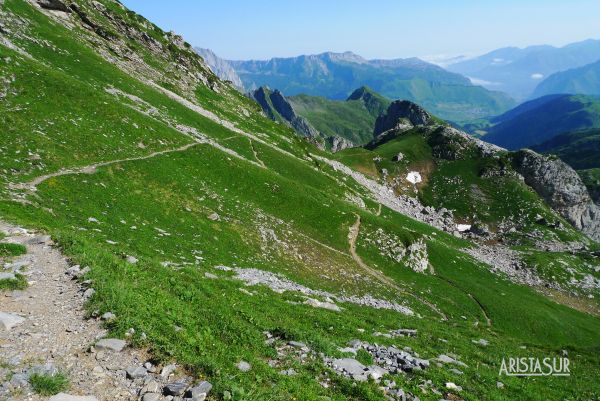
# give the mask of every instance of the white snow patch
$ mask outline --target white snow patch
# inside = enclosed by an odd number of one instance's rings
[[[463,232],[467,231],[471,229],[471,225],[469,224],[457,224],[457,229],[459,232]]]
[[[540,80],[544,78],[544,75],[540,73],[535,73],[531,75],[531,78],[535,80]]]
[[[406,177],[406,180],[413,184],[416,184],[421,182],[422,180],[422,178],[419,172],[413,171],[412,171],[408,173]]]

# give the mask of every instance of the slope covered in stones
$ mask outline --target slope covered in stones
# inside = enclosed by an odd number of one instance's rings
[[[465,235],[452,235],[463,215],[437,217],[441,211],[391,193],[376,171],[369,177],[375,151],[358,150],[365,163],[354,163],[350,152],[335,158],[298,137],[291,129],[264,117],[259,106],[213,75],[182,38],[166,33],[112,0],[44,1],[6,0],[0,5],[2,26],[0,50],[2,86],[0,157],[0,218],[48,233],[70,261],[85,270],[80,280],[92,289],[87,306],[90,315],[101,316],[109,312],[116,317],[105,324],[106,338],[117,338],[143,353],[155,367],[177,363],[186,389],[207,380],[212,384],[208,399],[237,400],[287,399],[382,400],[387,396],[425,400],[454,399],[594,398],[598,393],[598,321],[596,294],[593,260],[586,257],[597,246],[550,210],[534,192],[518,187],[530,202],[515,209],[534,208],[551,223],[560,219],[562,227],[539,224],[543,237],[563,246],[576,241],[588,248],[571,253],[562,248],[553,251],[551,271],[534,239],[520,243],[516,251],[540,265],[539,277],[557,277],[543,293],[515,279],[484,252],[487,248]],[[572,362],[572,376],[535,381],[497,375],[503,355],[518,355],[525,346],[528,356],[559,356],[567,348]],[[415,161],[427,166],[438,153],[428,153],[428,146],[444,155],[445,143],[428,144],[417,134],[407,136],[417,145],[389,152],[415,153]],[[21,399],[31,388],[1,383],[10,398]],[[115,399],[93,388],[73,388],[78,394],[96,396],[100,401]],[[134,381],[128,399],[141,399],[141,385]],[[155,400],[178,386],[161,382]],[[40,357],[62,369],[61,361],[52,353]],[[16,347],[10,330],[0,340]],[[570,273],[560,261],[575,267]]]

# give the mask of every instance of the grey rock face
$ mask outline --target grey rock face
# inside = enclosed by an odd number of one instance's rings
[[[350,141],[348,139],[336,136],[332,136],[332,137],[327,138],[327,140],[330,144],[331,148],[331,152],[335,153],[348,148],[356,147],[356,145]]]
[[[237,73],[227,61],[219,57],[211,50],[198,47],[194,49],[204,60],[208,65],[214,74],[218,76],[220,79],[232,82],[232,84],[238,88],[243,90],[244,86],[240,78]]]
[[[43,8],[60,11],[66,12],[70,12],[71,11],[62,1],[58,0],[37,0],[37,3]]]
[[[576,172],[569,166],[561,160],[544,156],[526,149],[516,152],[513,159],[516,171],[524,177],[525,182],[537,192],[550,206],[575,227],[596,241],[600,241],[600,208],[592,200],[585,186]]]
[[[431,119],[431,115],[425,110],[416,104],[412,102],[404,100],[399,100],[391,103],[386,112],[377,118],[374,130],[374,136],[376,137],[384,132],[408,125],[411,126],[426,125],[430,123]]]
[[[320,133],[305,119],[297,114],[291,104],[279,90],[272,91],[268,88],[264,87],[260,87],[247,95],[256,101],[260,105],[267,117],[275,121],[279,121],[283,122],[295,130],[301,136],[312,138],[319,137]]]

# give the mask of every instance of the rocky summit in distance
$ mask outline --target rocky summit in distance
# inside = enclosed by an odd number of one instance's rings
[[[408,126],[428,125],[432,120],[431,115],[424,109],[415,103],[405,100],[398,100],[391,103],[386,112],[377,118],[374,129],[374,137],[392,129],[396,129]]]

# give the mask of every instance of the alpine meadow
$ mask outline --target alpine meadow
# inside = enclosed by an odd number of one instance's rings
[[[227,60],[137,13],[145,7],[174,11],[184,21],[187,1],[144,2],[109,0],[0,0],[0,400],[102,401],[399,400],[600,400],[600,189],[599,100],[589,73],[572,85],[561,82],[598,67],[597,40],[577,46],[497,52],[447,66],[412,57],[387,60],[333,52],[258,60]],[[549,81],[525,82],[536,67],[529,54],[545,66]],[[477,83],[477,73],[490,80],[502,77],[500,90]],[[528,370],[510,370],[509,358],[527,358]],[[237,1],[230,1],[231,18],[240,18]]]

